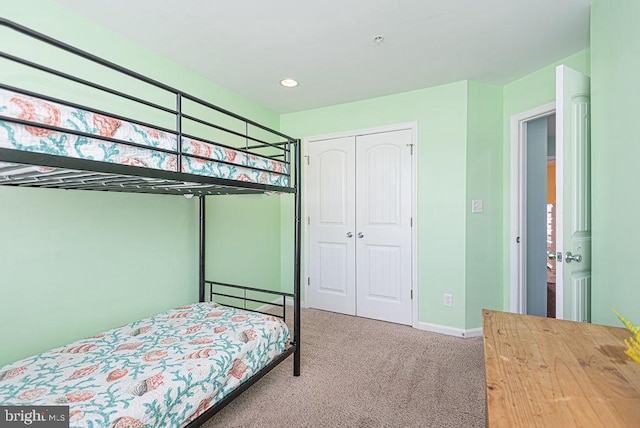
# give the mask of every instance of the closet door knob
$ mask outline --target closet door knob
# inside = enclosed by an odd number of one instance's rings
[[[358,233],[358,238],[363,238],[364,236],[365,235],[361,232]]]
[[[351,238],[353,236],[352,232],[347,232],[346,236],[349,238]]]

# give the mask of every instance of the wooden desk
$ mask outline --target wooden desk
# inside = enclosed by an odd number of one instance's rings
[[[485,310],[483,310],[483,329],[486,377],[487,427],[640,427],[640,365],[631,361],[625,354],[624,339],[632,336],[626,329]]]

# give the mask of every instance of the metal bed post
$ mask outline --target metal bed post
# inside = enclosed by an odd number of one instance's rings
[[[300,302],[301,296],[301,286],[300,282],[301,268],[301,168],[302,164],[301,159],[301,142],[299,139],[295,141],[295,182],[295,229],[294,280],[294,340],[296,344],[296,348],[294,354],[294,376],[300,376],[300,372],[301,342],[300,338],[301,312]]]
[[[177,110],[176,119],[177,143],[176,149],[178,153],[177,158],[177,172],[182,172],[182,96],[178,93],[176,96],[176,112]]]
[[[199,198],[199,302],[205,302],[205,196],[202,194]]]

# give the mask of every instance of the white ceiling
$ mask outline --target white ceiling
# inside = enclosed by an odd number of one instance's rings
[[[589,43],[589,15],[591,0],[326,0],[316,1],[294,0],[111,0],[107,2],[80,0],[56,0],[59,4],[181,64],[236,92],[277,112],[286,113],[402,92],[467,79],[496,84],[504,84],[587,47]],[[297,88],[289,89],[279,86],[279,80],[292,76],[301,82]],[[384,36],[384,42],[377,46],[372,40],[378,33]]]

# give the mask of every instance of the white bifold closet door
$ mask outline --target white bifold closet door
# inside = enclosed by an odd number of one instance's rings
[[[307,197],[309,233],[309,272],[308,303],[313,307],[352,315],[356,315],[356,289],[355,250],[356,242],[354,238],[355,222],[355,136],[308,143],[309,164],[307,166]]]
[[[411,285],[411,152],[412,130],[400,130],[309,142],[308,146],[309,164],[307,168],[307,190],[309,233],[309,271],[308,302],[311,307],[410,325],[412,321]]]

